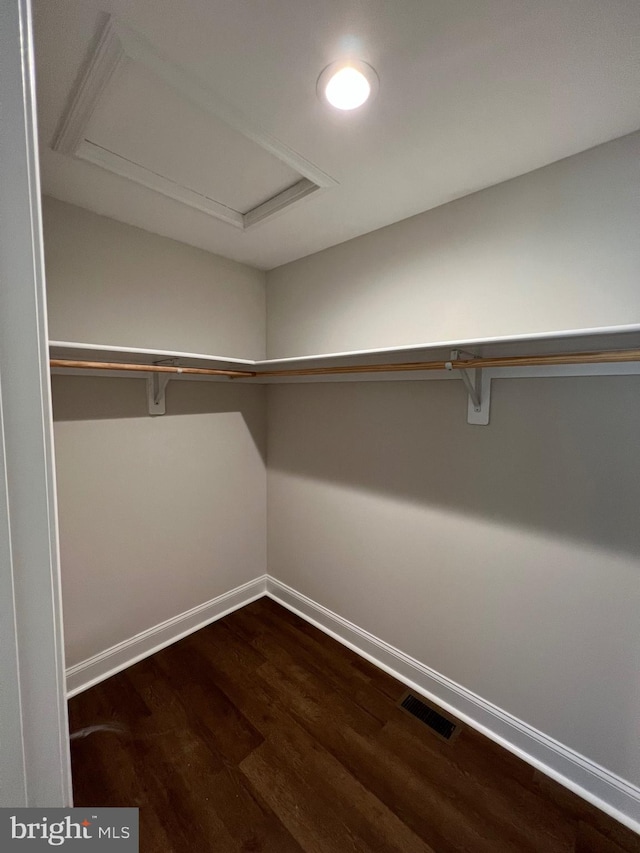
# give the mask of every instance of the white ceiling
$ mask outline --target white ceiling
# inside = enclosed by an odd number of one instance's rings
[[[634,0],[317,0],[33,0],[43,192],[140,227],[266,270],[565,157],[640,128],[640,2]],[[85,161],[51,150],[51,143],[79,73],[95,41],[105,11],[149,40],[158,52],[236,110],[252,125],[336,180],[338,185],[317,191],[291,207],[245,231]],[[348,54],[363,59],[375,67],[381,80],[377,100],[353,113],[330,112],[315,96],[316,77],[327,64]],[[173,174],[184,175],[190,187],[196,179],[190,142],[178,133],[161,137],[162,156]],[[221,180],[229,193],[227,170],[217,176],[203,173],[203,188]],[[100,130],[111,137],[126,114],[115,115]],[[288,182],[278,165],[269,178],[280,188]],[[256,184],[256,198],[264,198],[263,187]],[[149,122],[147,131],[161,138]]]
[[[191,189],[241,212],[251,209],[299,180],[300,175],[254,142],[182,97],[150,72],[129,61],[127,73],[120,74],[111,84],[87,124],[86,136],[108,150],[115,151],[129,161],[144,164],[153,172],[166,176],[177,184]]]

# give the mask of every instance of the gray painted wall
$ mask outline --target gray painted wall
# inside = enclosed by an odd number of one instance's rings
[[[165,349],[246,358],[263,358],[265,353],[265,302],[264,273],[244,265],[110,219],[45,196],[43,202],[50,339],[155,349]]]
[[[640,458],[637,451],[639,377],[586,378],[494,381],[490,427],[467,426],[462,388],[455,382],[409,382],[290,385],[269,388],[269,573],[455,681],[636,784],[640,781],[640,745],[637,740],[640,582]],[[269,356],[275,357],[445,340],[640,322],[640,134],[635,134],[272,271],[267,278]]]
[[[71,666],[266,572],[266,421],[265,388],[222,382],[171,381],[167,391],[167,415],[148,416],[145,380],[98,377],[54,376],[53,380],[54,426],[60,517],[60,539],[67,666]],[[45,246],[52,338],[128,346],[199,351],[239,357],[258,357],[264,353],[264,273],[50,199],[45,200]]]
[[[638,742],[640,631],[637,614],[640,610],[640,456],[637,452],[637,426],[640,416],[640,377],[494,380],[490,427],[468,426],[462,386],[455,382],[333,383],[269,387],[269,574],[521,719],[631,781],[640,782],[640,746]]]
[[[220,382],[173,381],[167,389],[167,415],[152,418],[147,414],[145,380],[54,376],[53,387],[63,594],[67,659],[68,667],[257,577],[266,572],[265,388]]]
[[[275,357],[603,326],[640,322],[640,238],[640,133],[636,133],[284,266],[268,273],[268,356]]]

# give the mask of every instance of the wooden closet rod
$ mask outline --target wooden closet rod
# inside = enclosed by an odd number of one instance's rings
[[[514,367],[631,362],[640,361],[640,348],[627,350],[552,354],[548,355],[461,359],[448,361],[435,361],[400,363],[384,363],[368,365],[355,365],[256,371],[186,367],[171,365],[83,361],[63,359],[50,359],[51,368],[78,368],[83,369],[196,375],[223,376],[234,378],[308,376],[364,373],[444,370],[450,367],[456,369]]]
[[[450,365],[453,369],[503,367],[544,366],[579,364],[590,364],[628,362],[640,361],[640,348],[620,351],[555,354],[548,355],[461,359],[448,361],[437,361],[402,363],[385,363],[379,364],[287,369],[266,371],[262,371],[257,375],[268,377],[304,376],[361,373],[390,372],[434,370],[445,370]]]
[[[116,370],[142,372],[215,376],[224,376],[232,378],[242,378],[255,376],[256,372],[225,369],[198,368],[192,367],[183,367],[172,365],[148,364],[135,364],[110,362],[79,361],[63,359],[50,359],[50,368],[75,368],[99,370]]]

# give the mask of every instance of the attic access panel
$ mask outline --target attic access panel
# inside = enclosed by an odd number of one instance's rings
[[[216,217],[243,230],[324,188],[337,182],[287,146],[252,125],[240,112],[181,68],[166,60],[140,35],[109,17],[62,120],[52,146],[54,150],[82,159]]]

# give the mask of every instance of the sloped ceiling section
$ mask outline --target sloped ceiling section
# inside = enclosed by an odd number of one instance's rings
[[[89,210],[263,269],[273,268],[640,129],[640,1],[631,0],[326,0],[33,0],[41,176],[44,193]],[[330,109],[315,94],[319,74],[331,63],[352,56],[374,67],[381,83],[376,98],[348,114]],[[106,15],[118,24],[104,82],[97,72],[83,99],[77,86],[97,57]],[[288,195],[310,190],[302,202],[291,204],[245,228],[263,205],[287,203]],[[66,128],[71,103],[78,104],[78,123]],[[211,214],[212,202],[222,206],[226,219]]]
[[[283,143],[252,125],[247,118],[181,68],[163,58],[142,36],[109,16],[105,17],[94,49],[63,116],[52,146],[55,151],[84,160],[244,230],[321,190],[336,185],[336,181]]]

